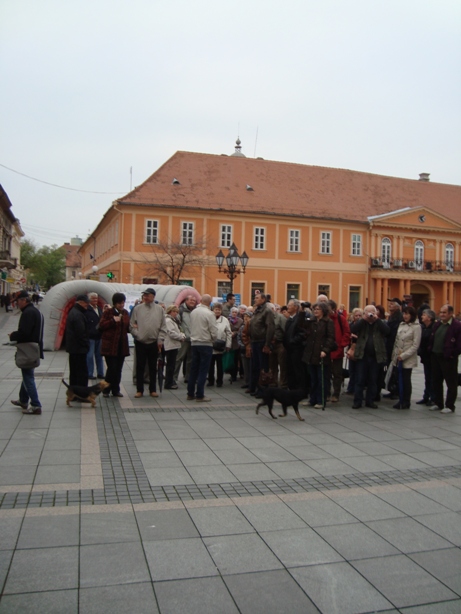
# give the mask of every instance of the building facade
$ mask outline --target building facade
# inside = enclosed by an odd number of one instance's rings
[[[351,171],[246,158],[237,150],[237,155],[225,156],[178,152],[140,186],[112,204],[97,227],[80,249],[83,276],[88,276],[96,263],[100,273],[112,273],[114,280],[124,283],[170,283],[168,273],[182,260],[190,260],[179,275],[179,283],[192,285],[200,292],[220,296],[229,290],[229,278],[217,268],[216,255],[221,249],[225,257],[233,244],[249,257],[246,273],[237,275],[232,288],[246,305],[252,301],[257,290],[271,294],[273,301],[282,304],[293,298],[312,300],[322,292],[351,309],[372,301],[386,305],[387,298],[409,296],[416,305],[426,302],[436,309],[447,300],[461,310],[461,187],[430,182],[426,175],[418,180],[401,179]]]

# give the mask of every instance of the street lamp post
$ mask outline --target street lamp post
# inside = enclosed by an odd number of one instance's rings
[[[240,256],[234,242],[229,249],[229,254],[225,257],[221,249],[216,256],[216,260],[218,267],[220,273],[225,273],[230,281],[230,292],[233,293],[233,284],[234,280],[239,274],[244,273],[249,260],[249,258],[245,251]],[[223,267],[224,261],[226,261],[226,266]],[[241,268],[238,267],[240,263]]]

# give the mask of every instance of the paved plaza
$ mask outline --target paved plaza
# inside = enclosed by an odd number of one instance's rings
[[[186,400],[186,387],[181,381],[178,390],[163,391],[159,398],[134,399],[132,356],[125,364],[121,399],[98,397],[96,409],[74,402],[67,408],[62,377],[68,378],[67,353],[47,352],[36,374],[43,415],[24,415],[9,402],[19,397],[20,373],[14,363],[14,347],[2,344],[0,366],[0,614],[103,613],[261,614],[399,612],[417,614],[460,614],[461,608],[461,399],[456,414],[446,416],[414,404],[422,395],[423,379],[420,367],[413,372],[413,404],[411,411],[392,410],[393,401],[382,401],[377,409],[352,410],[352,398],[342,394],[339,403],[327,405],[326,411],[300,408],[306,422],[299,422],[290,408],[287,418],[271,419],[265,407],[255,415],[256,401],[240,388],[241,382],[205,389],[212,402],[203,404]],[[0,314],[0,343],[8,342],[8,333],[17,328],[18,314]]]

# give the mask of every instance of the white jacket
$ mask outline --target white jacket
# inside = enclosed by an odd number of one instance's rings
[[[229,321],[226,317],[221,315],[220,317],[216,319],[216,323],[218,330],[218,334],[217,339],[226,340],[226,349],[231,349],[232,345],[232,333]],[[213,350],[213,354],[222,354],[224,353],[219,351]]]
[[[186,337],[184,333],[180,331],[179,324],[174,318],[167,314],[165,320],[166,318],[166,325],[167,335],[164,341],[164,347],[165,351],[179,349],[181,345],[182,341],[184,341]]]
[[[418,321],[411,323],[401,322],[398,328],[393,350],[392,359],[392,364],[396,366],[399,355],[402,359],[404,369],[418,367],[418,360],[417,351],[419,347],[421,339],[421,327]]]

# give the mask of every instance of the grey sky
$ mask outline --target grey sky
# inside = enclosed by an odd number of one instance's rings
[[[0,166],[0,181],[12,201],[14,213],[30,238],[41,244],[63,243],[76,234],[86,238],[115,198],[129,191],[131,166],[134,186],[141,183],[177,150],[230,155],[239,131],[245,155],[304,164],[344,168],[416,179],[419,172],[430,172],[432,181],[461,184],[461,4],[458,0],[298,0],[235,0],[231,3],[218,0],[73,0],[3,0],[0,6],[0,76],[3,94],[0,98],[0,164],[47,182],[78,189],[116,194],[95,194],[59,189],[30,180]]]

